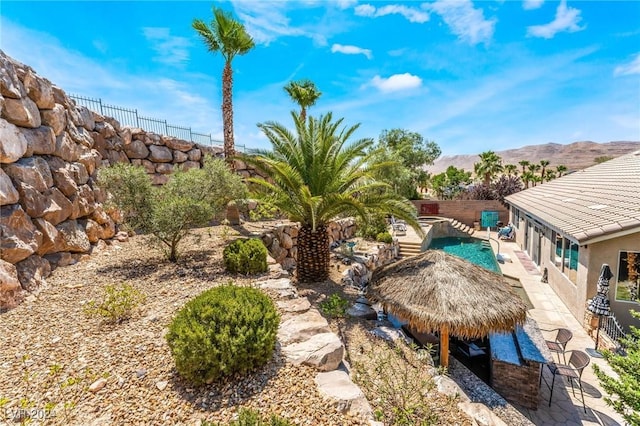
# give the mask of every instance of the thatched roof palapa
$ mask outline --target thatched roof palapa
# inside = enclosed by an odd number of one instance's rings
[[[481,338],[493,332],[512,332],[517,324],[523,324],[526,318],[527,307],[521,298],[512,291],[511,287],[502,276],[458,257],[446,253],[440,250],[429,250],[421,254],[405,259],[374,271],[368,295],[373,300],[381,303],[387,311],[402,320],[407,321],[412,328],[420,332],[442,331],[444,326],[449,334],[468,339]]]

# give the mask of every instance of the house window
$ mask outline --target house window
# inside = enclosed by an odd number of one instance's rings
[[[511,221],[513,225],[516,229],[519,229],[519,225],[520,213],[519,209],[515,208],[513,208],[512,215],[512,221]]]
[[[639,290],[640,284],[640,252],[632,251],[620,251],[619,255],[617,285],[616,286],[616,301],[635,302],[640,302]]]
[[[577,283],[577,272],[579,253],[579,248],[578,244],[566,238],[564,238],[553,230],[552,235],[552,241],[555,241],[555,247],[552,248],[551,259],[557,268],[561,270],[563,274],[569,278],[573,283]]]

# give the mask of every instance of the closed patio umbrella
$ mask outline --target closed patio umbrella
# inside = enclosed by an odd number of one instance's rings
[[[599,332],[601,324],[602,315],[609,315],[610,311],[610,303],[608,295],[609,289],[609,281],[613,276],[613,275],[608,264],[603,264],[600,273],[597,284],[597,293],[589,302],[587,309],[598,316],[598,325],[596,335],[595,350],[586,349],[593,356],[599,357],[602,355],[598,352],[599,336]]]
[[[525,321],[527,308],[522,299],[511,290],[511,286],[499,275],[486,269],[440,250],[429,250],[419,255],[407,258],[374,271],[368,291],[368,297],[382,304],[388,312],[403,320],[419,332],[431,332],[438,331],[440,336],[440,359],[443,366],[448,366],[448,343],[450,334],[467,339],[472,339],[484,337],[493,332],[509,332],[514,330],[515,326]]]

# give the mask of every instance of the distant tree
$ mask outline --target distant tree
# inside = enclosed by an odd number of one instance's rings
[[[537,184],[542,182],[542,178],[540,175],[534,174],[532,177],[531,181],[533,184],[533,186],[537,186]]]
[[[374,160],[378,164],[382,164],[375,173],[376,178],[391,185],[397,193],[408,199],[416,199],[420,197],[417,191],[418,187],[424,187],[430,176],[422,167],[433,164],[434,160],[440,156],[441,151],[438,145],[432,141],[425,141],[422,135],[402,129],[383,130],[376,145],[370,149]]]
[[[615,377],[607,375],[598,365],[593,365],[594,372],[608,396],[604,398],[605,402],[614,408],[616,412],[622,415],[628,425],[640,425],[640,329],[630,325],[630,333],[626,338],[620,339],[627,355],[604,350],[602,352],[603,356],[615,373]],[[631,315],[640,321],[640,313],[631,310]]]
[[[504,170],[509,176],[514,175],[516,175],[516,177],[518,173],[517,166],[513,164],[507,164],[504,166]]]
[[[233,84],[233,72],[231,64],[235,56],[247,54],[255,46],[254,39],[247,33],[243,24],[233,18],[231,14],[219,8],[212,7],[214,17],[209,25],[199,19],[193,19],[192,28],[198,33],[210,52],[215,53],[220,52],[225,61],[222,76],[222,103],[224,146],[225,160],[233,167],[233,157],[235,153],[233,122],[233,104],[232,100]]]
[[[547,166],[551,163],[547,160],[540,160],[539,165],[540,163],[541,169],[541,176],[542,180],[545,180],[545,174]]]
[[[609,156],[599,156],[594,159],[594,161],[597,165],[598,164],[608,161],[614,158],[615,157]]]
[[[501,157],[492,151],[487,151],[479,154],[480,162],[474,164],[474,171],[478,177],[482,177],[485,186],[489,186],[494,176],[503,171],[502,161]]]
[[[497,197],[500,201],[504,201],[504,198],[511,194],[519,192],[523,189],[523,184],[520,178],[516,176],[508,176],[502,175],[494,184],[495,192]]]
[[[533,180],[535,176],[534,176],[533,172],[529,171],[525,171],[521,176],[521,178],[525,186],[525,188],[529,188],[529,185]]]
[[[557,177],[555,172],[552,170],[547,170],[544,177],[544,181],[548,182],[555,179]]]
[[[556,168],[557,175],[558,177],[562,177],[566,172],[567,171],[567,167],[564,165],[557,165]]]
[[[306,121],[306,115],[307,109],[315,104],[317,100],[322,94],[311,80],[305,79],[303,80],[293,81],[284,86],[284,89],[293,101],[299,105],[301,109],[300,114],[301,121]]]
[[[479,183],[481,184],[476,184],[469,188],[464,195],[464,198],[471,200],[494,200],[499,198],[494,188],[491,184]]]
[[[471,172],[467,172],[463,169],[459,169],[454,166],[449,166],[445,172],[432,176],[431,181],[431,185],[432,189],[438,198],[443,199],[453,199],[455,198],[465,191],[467,185],[471,183]]]
[[[522,160],[517,163],[522,167],[522,173],[524,174],[526,170],[527,167],[529,166],[530,162],[526,160]]]

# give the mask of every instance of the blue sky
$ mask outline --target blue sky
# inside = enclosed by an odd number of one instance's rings
[[[295,107],[282,88],[290,79],[311,78],[323,93],[311,114],[331,112],[349,124],[362,123],[355,137],[378,137],[382,129],[401,128],[417,132],[440,145],[444,154],[469,154],[551,142],[640,140],[640,1],[472,1],[440,0],[434,2],[316,1],[149,2],[49,1],[1,1],[0,48],[14,58],[30,66],[69,93],[102,98],[104,102],[137,109],[142,115],[159,118],[222,138],[221,93],[222,57],[209,54],[191,26],[194,17],[210,21],[212,4],[232,11],[245,25],[256,41],[256,49],[234,60],[234,101],[236,142],[251,148],[267,148],[271,146],[255,125],[268,120],[291,124],[289,113]]]

